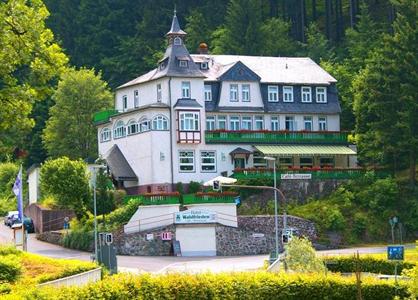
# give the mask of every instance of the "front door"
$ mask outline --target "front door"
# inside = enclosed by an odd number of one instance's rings
[[[234,168],[237,169],[237,168],[244,169],[245,167],[245,159],[243,158],[234,158]]]

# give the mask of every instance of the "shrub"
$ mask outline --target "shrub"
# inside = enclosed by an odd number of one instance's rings
[[[16,255],[20,255],[22,252],[14,247],[12,246],[0,246],[0,256],[5,256],[11,254]]]
[[[85,251],[91,251],[93,247],[94,237],[94,236],[93,232],[85,231],[71,231],[64,235],[64,236],[62,240],[63,242],[63,246],[68,248],[80,250]]]
[[[199,182],[191,181],[190,180],[189,187],[189,193],[193,194],[197,193],[200,189],[201,188],[201,184]]]
[[[10,254],[8,255],[2,256],[0,260],[0,282],[14,282],[21,276],[22,272],[22,267],[20,262],[20,258],[16,255]]]
[[[293,237],[289,243],[286,250],[286,262],[288,267],[292,270],[298,272],[325,272],[325,267],[323,262],[320,258],[316,257],[316,253],[314,248],[309,240],[305,238]]]
[[[184,187],[182,182],[177,182],[176,187],[176,191],[180,193],[180,194],[184,194]]]
[[[396,262],[390,261],[384,259],[380,259],[369,256],[360,257],[359,262],[359,267],[362,272],[368,272],[372,273],[381,274],[394,275],[394,270]],[[332,272],[351,273],[356,271],[356,259],[352,256],[340,256],[336,257],[330,257],[323,259],[326,265],[328,270]],[[398,275],[405,269],[409,269],[414,268],[415,264],[408,262],[398,262]]]

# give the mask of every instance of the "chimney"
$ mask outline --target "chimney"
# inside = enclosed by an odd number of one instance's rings
[[[208,54],[208,45],[206,43],[202,42],[201,44],[200,42],[198,49],[197,49],[199,54]]]

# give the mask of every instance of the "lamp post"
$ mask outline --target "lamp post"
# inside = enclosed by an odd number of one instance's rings
[[[92,180],[93,188],[93,196],[94,216],[94,258],[96,262],[98,258],[97,236],[97,204],[96,197],[97,199],[96,192],[97,172],[97,170],[101,169],[105,169],[107,167],[104,165],[94,165],[92,166],[93,176],[93,182]]]
[[[279,249],[279,243],[278,224],[278,210],[277,191],[277,187],[276,168],[276,158],[272,157],[264,157],[265,160],[269,161],[273,161],[274,184],[274,197],[275,203],[274,207],[275,211],[275,249],[276,259],[278,259]]]

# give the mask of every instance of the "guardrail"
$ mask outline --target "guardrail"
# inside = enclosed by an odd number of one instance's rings
[[[47,282],[40,284],[38,284],[38,287],[51,286],[49,287],[74,286],[83,286],[89,284],[87,283],[96,282],[100,280],[101,280],[101,268],[97,268],[92,270],[66,277]]]
[[[255,143],[259,144],[296,143],[306,144],[306,143],[336,144],[348,144],[348,132],[320,131],[272,131],[264,130],[258,131],[254,130],[236,131],[216,130],[214,131],[205,131],[205,140],[207,144],[226,143]]]

